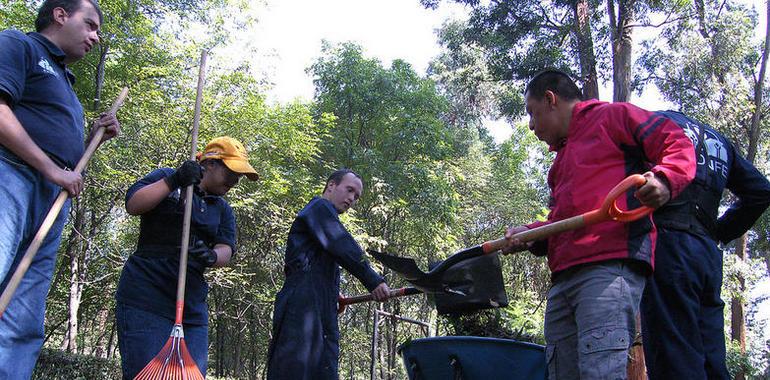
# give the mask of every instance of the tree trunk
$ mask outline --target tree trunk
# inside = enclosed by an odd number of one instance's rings
[[[112,323],[109,332],[109,337],[106,349],[106,358],[109,359],[115,357],[115,352],[116,348],[114,344],[116,340],[116,328],[115,323]]]
[[[770,54],[770,25],[767,25],[763,53],[761,58],[759,75],[755,84],[754,99],[754,112],[752,115],[749,139],[749,146],[746,157],[749,162],[753,163],[755,159],[759,137],[759,124],[761,117],[763,90],[764,79],[765,80],[768,57]],[[767,16],[770,17],[770,1],[767,4]]]
[[[76,252],[71,259],[70,264],[71,273],[70,278],[71,283],[69,292],[68,303],[68,317],[66,333],[61,348],[69,352],[74,352],[77,350],[78,318],[78,314],[80,302],[81,291],[77,279],[77,275],[79,268],[79,258]]]
[[[98,337],[92,346],[90,355],[105,359],[108,355],[107,347],[104,342],[105,339],[110,339],[112,332],[108,327],[109,323],[111,322],[108,310],[106,309],[101,309],[98,313],[95,324],[97,325],[98,332],[97,330]]]
[[[745,315],[742,301],[740,297],[733,297],[731,301],[731,340],[739,342],[741,353],[745,353],[746,344],[745,327]],[[746,257],[746,236],[745,234],[736,241],[735,253],[741,261],[745,261]],[[745,291],[745,279],[740,274],[738,278],[739,288],[739,293],[743,294]],[[739,367],[734,378],[736,380],[745,380],[745,372]]]
[[[615,16],[614,0],[607,0],[608,10],[610,21],[611,40],[613,64],[613,102],[626,102],[630,99],[631,83],[632,49],[632,38],[633,28],[630,26],[633,21],[635,16],[634,12],[635,0],[618,0],[618,14]]]
[[[93,110],[99,110],[101,106],[101,98],[103,87],[105,71],[105,64],[109,49],[109,45],[105,43],[101,45],[100,52],[100,58],[99,62],[97,66],[95,82],[96,82],[95,91]]]
[[[79,243],[80,239],[80,234],[85,224],[84,220],[83,199],[79,199],[75,205],[75,215],[70,236],[70,243],[66,252],[66,256],[69,260],[70,273],[68,299],[68,316],[66,324],[67,326],[64,338],[60,348],[69,352],[74,352],[77,348],[78,318],[78,314],[82,289],[78,280],[80,268],[80,261],[79,252],[81,248]]]
[[[583,82],[583,95],[584,99],[599,99],[598,83],[596,67],[596,61],[592,39],[590,22],[589,5],[587,0],[576,0],[573,4],[573,10],[575,22],[574,29],[577,43],[581,75],[581,79]]]
[[[641,325],[641,319],[639,314],[636,315],[636,336],[630,349],[627,371],[628,380],[646,380],[647,378],[643,348],[642,344]]]
[[[761,118],[762,104],[763,86],[766,74],[767,63],[770,52],[770,23],[766,27],[766,33],[763,52],[761,58],[759,75],[755,84],[754,99],[754,113],[752,114],[751,123],[749,130],[749,147],[745,157],[750,163],[754,162],[756,156],[759,137],[759,122]],[[744,306],[740,298],[736,297],[731,300],[731,339],[740,343],[741,353],[745,353],[746,344],[745,325],[745,317]],[[747,240],[745,234],[737,240],[735,253],[743,262],[747,256]],[[745,280],[742,276],[738,278],[741,293],[745,292]],[[746,377],[743,370],[739,369],[735,377],[736,380],[742,380]],[[770,1],[766,5],[767,16],[770,16]]]
[[[62,349],[72,352],[77,351],[78,319],[78,314],[82,296],[84,281],[86,277],[85,271],[88,260],[87,252],[89,248],[87,239],[83,244],[82,235],[85,230],[86,197],[82,196],[77,202],[75,208],[76,221],[73,225],[73,232],[70,237],[71,241],[80,243],[70,244],[67,254],[70,260],[70,284],[68,300],[68,314],[67,329],[62,344]],[[98,110],[101,105],[100,101],[104,78],[104,69],[109,48],[105,43],[100,50],[100,60],[97,66],[95,81],[94,110]],[[93,220],[94,214],[92,213],[92,218],[89,238],[95,235],[97,223]]]
[[[709,40],[710,37],[706,23],[705,16],[705,5],[703,0],[695,0],[694,3],[696,14],[698,21],[698,30],[702,37]]]

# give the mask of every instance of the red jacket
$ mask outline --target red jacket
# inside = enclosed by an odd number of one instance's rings
[[[665,177],[669,181],[672,198],[679,194],[695,176],[696,160],[692,143],[680,127],[669,120],[628,103],[611,103],[589,100],[577,104],[574,108],[566,140],[560,147],[551,147],[557,154],[548,176],[548,183],[551,190],[551,211],[547,220],[555,221],[581,214],[600,207],[607,193],[627,175],[649,171]],[[579,264],[624,258],[640,260],[653,267],[656,232],[650,216],[628,223],[608,221],[552,236],[548,240],[548,262],[551,272],[555,273]],[[617,202],[621,209],[637,208],[640,204],[631,190]],[[540,222],[531,224],[531,228],[545,223]]]

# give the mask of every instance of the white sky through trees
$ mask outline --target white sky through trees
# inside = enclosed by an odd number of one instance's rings
[[[417,73],[424,75],[430,60],[441,52],[434,33],[447,18],[462,19],[467,18],[467,10],[462,6],[452,2],[443,2],[437,10],[424,9],[417,0],[278,0],[269,2],[261,13],[253,35],[267,37],[255,42],[260,50],[274,52],[268,64],[271,72],[269,79],[275,86],[268,93],[270,100],[284,103],[297,98],[312,100],[314,88],[311,77],[304,71],[320,55],[321,41],[326,40],[332,43],[352,41],[362,46],[367,57],[377,58],[387,67],[393,59],[403,59],[411,64]],[[498,144],[510,136],[511,130],[509,122],[502,120],[487,120],[485,124]],[[656,90],[643,94],[643,99],[636,98],[632,100],[641,106],[654,109],[665,108]],[[603,100],[612,100],[611,84],[605,84],[600,91]]]

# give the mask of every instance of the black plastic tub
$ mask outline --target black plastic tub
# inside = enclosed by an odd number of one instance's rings
[[[451,336],[418,339],[402,344],[400,351],[410,380],[451,380],[455,379],[472,380],[483,380],[504,379],[508,380],[529,379],[541,380],[546,379],[545,347],[540,345],[504,339],[464,336]]]

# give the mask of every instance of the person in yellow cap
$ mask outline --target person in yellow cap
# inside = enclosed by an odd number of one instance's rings
[[[155,170],[129,187],[126,196],[126,211],[131,215],[140,215],[140,231],[136,249],[124,265],[116,294],[116,320],[121,361],[124,379],[133,379],[163,347],[174,324],[176,291],[184,209],[183,188],[195,184],[191,220],[191,231],[183,323],[186,346],[202,373],[206,374],[208,341],[208,313],[206,299],[209,288],[203,276],[206,268],[227,265],[236,250],[235,237],[236,222],[232,209],[222,197],[245,176],[251,180],[258,180],[258,175],[249,163],[246,151],[241,143],[231,137],[219,137],[210,141],[196,161],[186,161],[178,169],[164,168]]]

